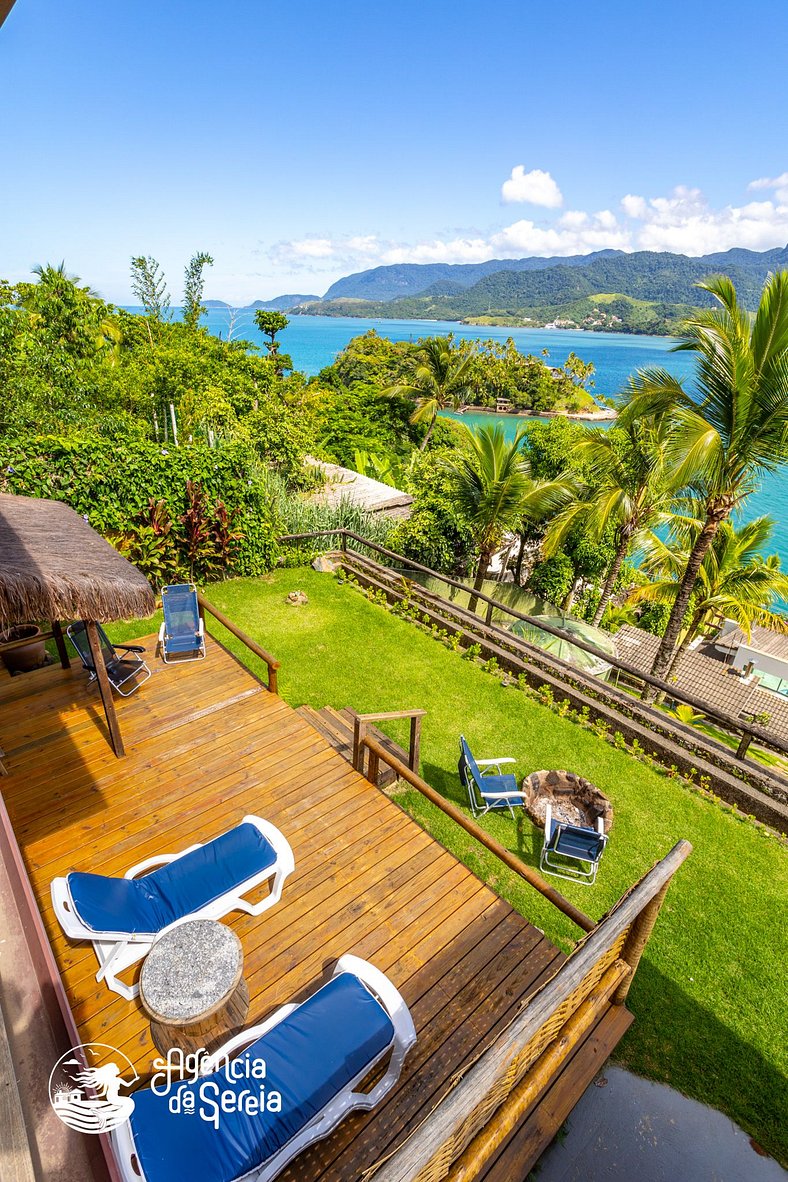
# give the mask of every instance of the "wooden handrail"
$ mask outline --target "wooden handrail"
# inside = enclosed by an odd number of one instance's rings
[[[537,872],[517,858],[476,823],[442,796],[418,775],[389,752],[371,736],[365,734],[360,743],[371,753],[369,778],[375,783],[378,762],[383,761],[396,772],[398,776],[417,790],[496,856],[511,870],[525,880],[585,932],[591,932],[596,926],[592,919],[576,907],[540,876]]]
[[[428,576],[491,606],[552,636],[564,640],[634,678],[657,689],[661,693],[690,706],[734,733],[750,741],[755,740],[774,750],[788,755],[788,741],[754,724],[747,723],[685,690],[643,671],[628,661],[604,652],[596,646],[571,633],[547,623],[541,618],[517,611],[481,591],[475,592],[464,583],[436,571],[349,530],[319,530],[302,534],[284,535],[279,538],[281,542],[342,535],[344,541],[350,538],[366,548]],[[640,708],[664,724],[666,716],[649,704],[640,702]],[[742,742],[736,755],[743,759],[749,744]]]
[[[621,935],[632,926],[647,907],[664,889],[693,848],[689,842],[682,840],[635,885],[580,944],[555,974],[531,996],[510,1024],[480,1057],[420,1126],[386,1159],[375,1176],[376,1182],[404,1182],[417,1176],[455,1137],[460,1136],[473,1114],[486,1101],[519,1053],[583,983],[603,956],[609,953]]]
[[[199,607],[210,614],[256,656],[266,664],[268,669],[268,690],[275,695],[278,691],[278,681],[277,672],[280,667],[280,662],[249,636],[222,612],[213,605],[199,591],[197,596]]]
[[[55,633],[51,629],[50,631],[38,633],[34,636],[11,641],[5,641],[0,644],[0,653],[7,652],[22,648],[45,641],[49,639],[55,639]]]
[[[367,723],[410,718],[410,729],[408,767],[417,773],[420,757],[421,731],[421,721],[427,712],[423,709],[404,710],[358,714],[354,718],[353,767],[364,775],[362,741],[367,732]]]

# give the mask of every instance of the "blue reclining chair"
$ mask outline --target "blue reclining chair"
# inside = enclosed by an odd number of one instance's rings
[[[590,885],[595,882],[599,863],[609,838],[604,831],[604,822],[602,817],[597,818],[597,828],[572,825],[556,821],[552,815],[552,808],[549,802],[546,808],[544,841],[539,866],[545,873]]]
[[[166,1095],[160,1087],[134,1091],[134,1109],[128,1121],[110,1134],[123,1182],[175,1182],[180,1179],[220,1182],[270,1182],[306,1147],[328,1135],[353,1109],[372,1110],[397,1082],[407,1052],[417,1039],[412,1019],[400,994],[384,974],[358,957],[345,955],[339,959],[332,979],[299,1005],[285,1005],[264,1022],[232,1038],[202,1064],[200,1079],[175,1083]],[[242,1099],[260,1091],[259,1076],[253,1075],[255,1062],[265,1062],[265,1097],[275,1090],[281,1094],[281,1112],[264,1102],[252,1116]],[[366,1077],[391,1054],[384,1076],[368,1091],[361,1090]],[[207,1095],[222,1106],[216,1121],[199,1117]]]
[[[514,807],[522,807],[525,795],[519,790],[516,778],[513,773],[501,773],[501,767],[505,764],[513,764],[517,761],[510,757],[481,760],[476,760],[472,754],[464,736],[460,736],[460,758],[458,764],[459,778],[467,792],[471,810],[474,816],[480,816],[492,810],[507,808],[514,818]],[[481,768],[488,769],[495,769],[495,773],[488,771],[482,772]]]
[[[108,679],[113,689],[123,696],[129,696],[143,684],[152,674],[140,655],[145,652],[144,647],[136,645],[113,645],[101,626],[96,624],[97,631]],[[67,627],[67,635],[77,653],[84,668],[89,674],[89,683],[95,682],[97,676],[92,652],[89,644],[85,621],[78,621]]]
[[[162,589],[162,603],[164,618],[159,634],[160,651],[164,661],[168,662],[174,658],[184,661],[201,659],[205,657],[204,623],[199,613],[196,585],[190,584],[166,586]]]
[[[238,825],[204,844],[194,845],[174,855],[157,855],[131,868],[122,879],[76,871],[52,881],[51,892],[54,911],[67,937],[93,942],[100,965],[96,980],[104,979],[111,990],[130,1000],[139,994],[139,984],[128,985],[117,978],[121,972],[146,956],[157,936],[187,920],[206,919],[218,920],[238,909],[256,917],[279,901],[285,879],[295,869],[291,845],[273,824],[250,814]],[[271,878],[271,892],[257,903],[250,903],[244,896]]]

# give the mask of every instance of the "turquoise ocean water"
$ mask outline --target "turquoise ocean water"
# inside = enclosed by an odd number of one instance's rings
[[[295,316],[281,336],[282,349],[291,355],[295,368],[312,376],[331,363],[351,338],[371,329],[393,340],[414,340],[427,335],[452,332],[461,338],[506,340],[511,335],[521,351],[539,355],[543,349],[549,350],[549,363],[560,365],[573,350],[584,360],[593,362],[596,369],[594,393],[614,398],[632,371],[645,366],[661,366],[677,376],[688,378],[692,371],[692,358],[687,354],[670,352],[673,342],[667,338],[559,330],[480,327],[443,322]],[[788,469],[787,465],[780,472],[766,476],[761,487],[749,498],[743,515],[748,519],[768,512],[776,522],[772,546],[781,556],[783,566],[788,567]],[[234,335],[260,345],[264,339],[255,326],[252,312],[241,312],[235,322]],[[229,327],[229,316],[225,310],[211,309],[207,315],[207,328],[226,339]],[[513,416],[499,416],[509,431],[513,432],[522,420]],[[471,424],[475,416],[467,412],[463,420]],[[489,422],[491,415],[478,416]]]

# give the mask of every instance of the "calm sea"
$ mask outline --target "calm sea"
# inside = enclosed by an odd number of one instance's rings
[[[584,360],[593,362],[596,370],[594,393],[614,398],[635,369],[647,366],[661,366],[677,376],[688,377],[692,371],[692,360],[689,354],[671,352],[672,342],[667,338],[558,330],[479,327],[444,322],[295,316],[280,337],[282,350],[290,354],[295,368],[313,376],[330,363],[352,338],[371,329],[393,340],[416,340],[423,336],[451,332],[461,338],[506,340],[511,335],[521,351],[538,355],[546,348],[550,364],[562,364],[570,352],[575,352]],[[781,555],[783,566],[788,567],[788,469],[787,465],[782,471],[765,478],[761,487],[748,500],[744,517],[749,518],[768,513],[776,520],[772,546]],[[264,339],[255,326],[252,312],[240,312],[233,326],[233,335],[260,345]],[[207,325],[211,332],[226,339],[231,326],[229,312],[212,308],[207,315]],[[512,434],[521,420],[510,416],[499,416]],[[464,415],[465,422],[473,422],[474,415]],[[489,423],[491,415],[479,416]]]

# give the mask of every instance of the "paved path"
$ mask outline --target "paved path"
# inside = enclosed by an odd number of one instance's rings
[[[738,1182],[786,1182],[788,1175],[776,1161],[755,1152],[746,1133],[720,1112],[689,1099],[665,1085],[650,1082],[611,1065],[602,1076],[608,1083],[592,1085],[569,1116],[566,1136],[546,1150],[534,1172],[536,1182]]]

